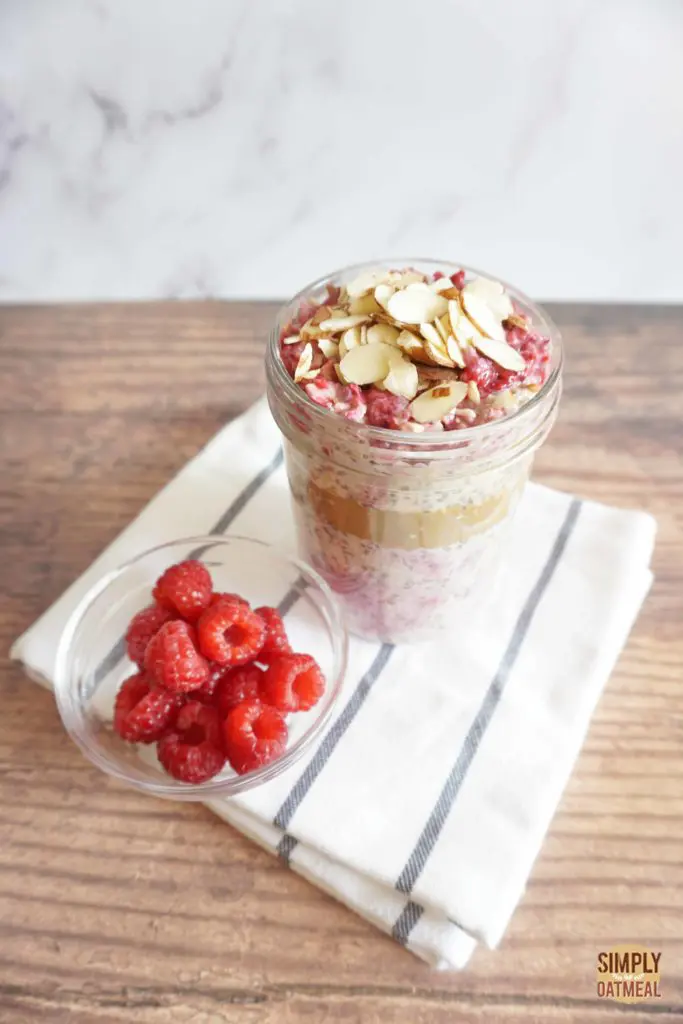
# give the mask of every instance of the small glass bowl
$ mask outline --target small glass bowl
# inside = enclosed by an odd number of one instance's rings
[[[341,688],[346,667],[348,639],[335,598],[324,580],[310,567],[260,541],[246,538],[205,536],[179,540],[152,548],[104,576],[81,601],[66,627],[58,648],[55,684],[57,704],[65,729],[89,760],[111,776],[149,794],[179,800],[194,801],[237,795],[277,776],[295,762],[319,736],[329,718]],[[255,606],[280,606],[294,650],[315,656],[327,681],[324,695],[311,710],[288,716],[289,740],[284,755],[258,770],[240,777],[229,766],[209,781],[195,785],[179,782],[166,774],[155,757],[155,745],[134,745],[121,740],[112,730],[113,703],[120,684],[138,669],[127,657],[123,639],[131,616],[152,602],[151,591],[156,580],[172,564],[190,558],[199,558],[211,572],[216,592],[237,592]]]

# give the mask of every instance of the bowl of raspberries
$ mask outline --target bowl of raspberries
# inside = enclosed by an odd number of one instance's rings
[[[347,637],[333,593],[313,569],[267,544],[246,537],[193,537],[152,548],[102,578],[82,600],[63,634],[58,650],[55,693],[66,731],[91,761],[113,777],[155,795],[188,800],[233,795],[273,778],[291,766],[314,742],[330,718],[343,681],[347,656]]]

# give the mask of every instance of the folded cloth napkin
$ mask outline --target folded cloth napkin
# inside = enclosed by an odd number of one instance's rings
[[[276,779],[237,798],[211,801],[211,809],[307,878],[357,911],[423,959],[443,968],[464,966],[478,940],[496,946],[517,904],[583,740],[593,710],[651,583],[649,564],[656,530],[652,517],[579,500],[537,485],[528,486],[514,525],[508,568],[494,602],[466,631],[454,631],[432,645],[399,648],[352,639],[348,674],[334,715],[316,749]],[[221,432],[201,451],[46,613],[15,644],[12,652],[33,679],[51,685],[57,644],[72,609],[101,574],[159,542],[199,534],[233,532],[265,540],[292,551],[295,544],[279,435],[263,400]]]

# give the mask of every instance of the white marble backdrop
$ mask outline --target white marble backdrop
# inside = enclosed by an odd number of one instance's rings
[[[453,257],[500,274],[541,298],[683,299],[683,4],[675,0],[161,0],[5,0],[0,7],[0,300],[171,296],[280,296],[342,263],[388,254]]]

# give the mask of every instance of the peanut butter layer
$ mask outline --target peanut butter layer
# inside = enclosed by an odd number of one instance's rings
[[[324,490],[311,480],[308,484],[308,500],[316,516],[340,532],[390,548],[409,550],[441,548],[465,541],[477,534],[488,530],[505,519],[516,503],[520,488],[503,491],[477,504],[465,504],[427,511],[401,511],[378,509],[365,506],[352,499]]]

